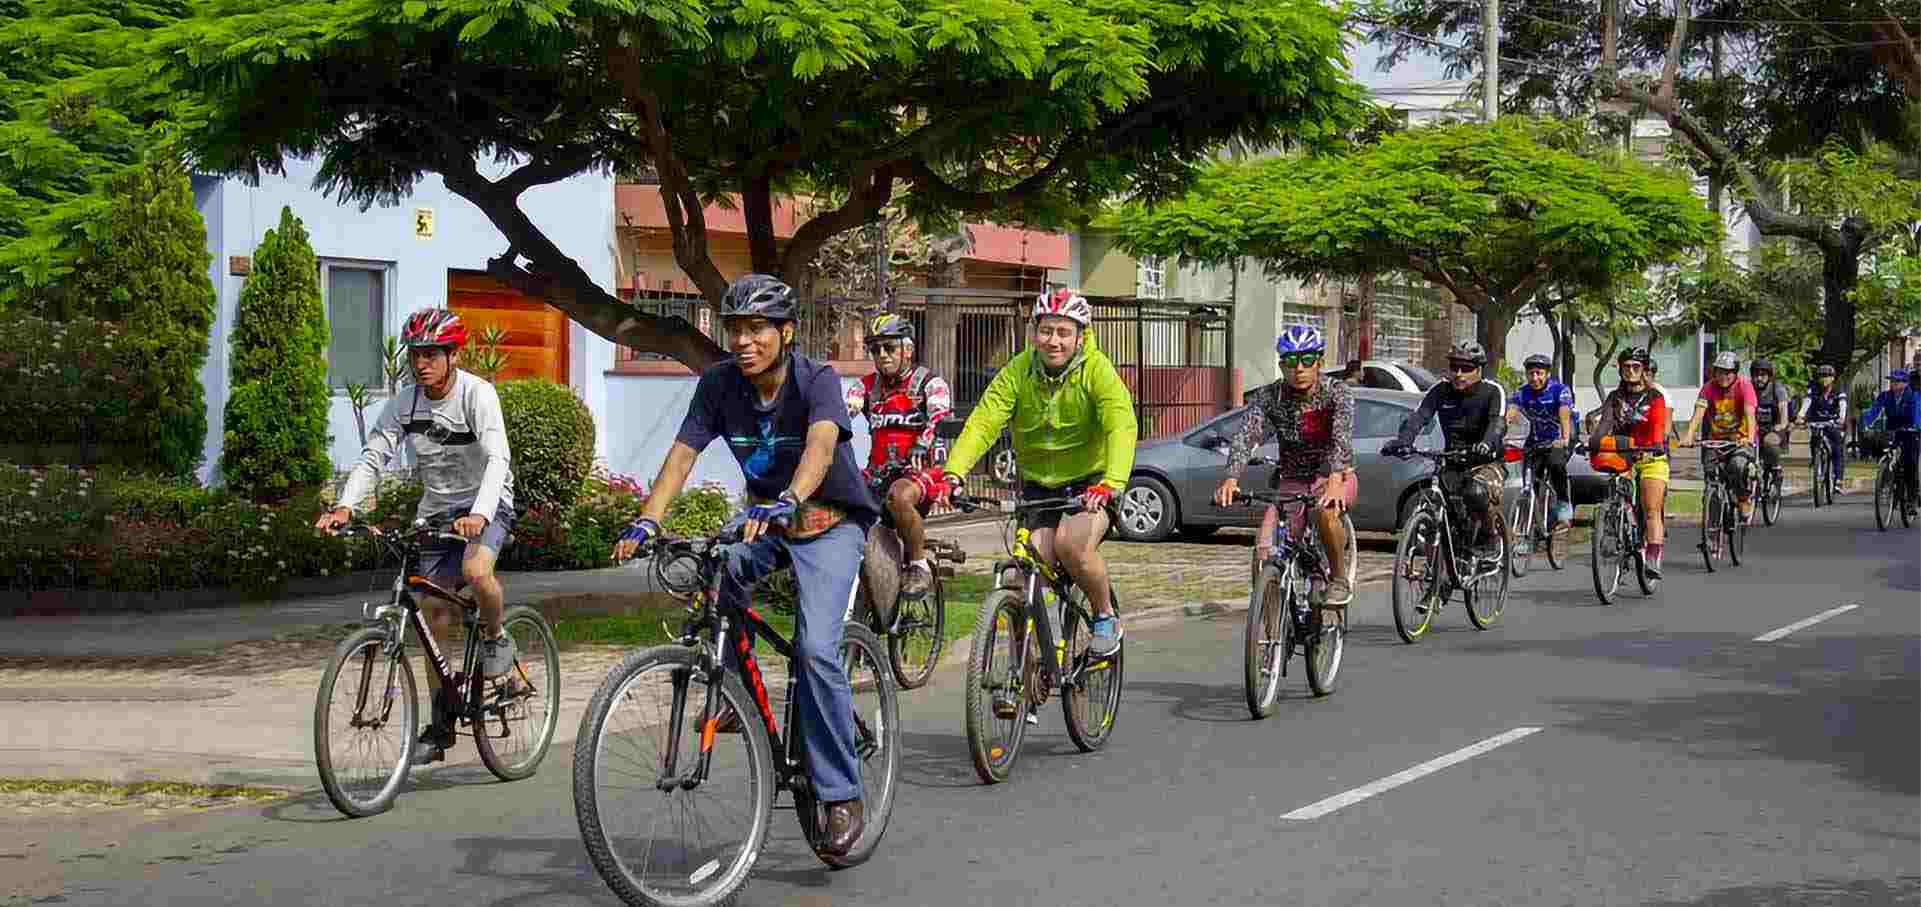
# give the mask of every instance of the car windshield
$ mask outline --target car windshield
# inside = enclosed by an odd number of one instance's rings
[[[1408,374],[1420,391],[1425,392],[1440,380],[1437,376],[1420,366],[1412,363],[1399,363],[1399,367]]]

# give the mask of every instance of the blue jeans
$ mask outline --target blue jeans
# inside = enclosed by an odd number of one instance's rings
[[[811,540],[795,542],[766,533],[750,544],[738,543],[728,547],[718,589],[720,606],[731,610],[746,606],[752,585],[768,574],[792,564],[798,596],[794,641],[798,675],[794,686],[795,724],[786,733],[798,735],[817,798],[827,803],[862,798],[849,682],[841,663],[841,647],[845,617],[864,553],[865,531],[850,519]],[[731,666],[737,656],[731,646],[726,654]]]

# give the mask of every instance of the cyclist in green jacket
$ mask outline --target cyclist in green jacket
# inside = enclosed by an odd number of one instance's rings
[[[1025,501],[1079,499],[1081,511],[1068,515],[1059,510],[1025,518],[1037,555],[1044,561],[1058,560],[1086,596],[1094,615],[1089,651],[1104,656],[1118,650],[1122,632],[1110,601],[1107,569],[1097,550],[1112,520],[1113,497],[1126,487],[1132,468],[1138,432],[1131,395],[1110,359],[1098,349],[1090,332],[1093,315],[1090,304],[1076,290],[1062,289],[1039,296],[1033,311],[1030,348],[1016,355],[991,381],[948,455],[946,478],[949,489],[957,489],[1009,422]]]

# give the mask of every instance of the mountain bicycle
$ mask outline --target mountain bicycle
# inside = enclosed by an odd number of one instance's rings
[[[954,575],[951,564],[963,563],[967,555],[956,542],[928,538],[924,544],[932,566],[931,584],[926,594],[918,598],[901,595],[901,581],[907,567],[903,545],[889,511],[883,506],[881,521],[869,532],[859,584],[866,594],[856,594],[847,619],[860,621],[886,641],[893,671],[900,689],[918,689],[929,681],[944,650],[945,597],[944,580]],[[891,458],[872,475],[869,486],[882,501],[893,482],[919,467]]]
[[[1330,612],[1313,606],[1311,595],[1316,585],[1325,590],[1330,578],[1327,559],[1318,532],[1309,525],[1298,540],[1290,534],[1285,509],[1292,505],[1310,506],[1317,501],[1317,495],[1250,491],[1236,493],[1232,503],[1264,502],[1283,509],[1274,531],[1273,546],[1251,591],[1244,641],[1245,696],[1251,716],[1264,719],[1271,711],[1288,664],[1297,648],[1301,651],[1309,687],[1317,697],[1332,693],[1342,661],[1346,631],[1344,618],[1325,623]],[[1353,525],[1344,511],[1340,516],[1347,538],[1353,539]],[[1354,560],[1345,562],[1350,586],[1354,575]]]
[[[1901,436],[1915,434],[1916,429],[1895,429],[1889,433],[1889,442],[1879,457],[1874,494],[1876,524],[1879,531],[1885,531],[1892,526],[1897,513],[1904,528],[1912,525],[1915,516],[1916,492],[1904,479],[1900,464]]]
[[[1594,590],[1603,604],[1613,604],[1630,562],[1643,595],[1653,595],[1659,583],[1649,572],[1644,545],[1646,523],[1640,502],[1639,481],[1630,469],[1617,472],[1597,467],[1597,471],[1610,474],[1608,494],[1595,512],[1591,530],[1591,571]],[[1631,460],[1637,456],[1657,455],[1665,452],[1662,447],[1620,449],[1611,451]],[[1588,452],[1583,446],[1576,451],[1584,455]]]
[[[504,782],[531,776],[550,746],[559,710],[559,648],[548,622],[533,608],[514,604],[503,611],[503,628],[515,641],[518,653],[511,672],[499,678],[484,678],[478,666],[480,637],[477,603],[470,597],[412,573],[423,545],[443,541],[466,544],[467,538],[417,519],[409,531],[389,532],[359,521],[340,528],[335,534],[371,538],[400,563],[387,605],[362,604],[366,625],[339,643],[320,681],[314,711],[314,742],[317,768],[328,799],[348,817],[372,816],[391,808],[411,765],[419,714],[416,683],[407,653],[406,632],[412,627],[439,682],[433,725],[451,732],[458,726],[468,727],[485,768]],[[421,610],[422,597],[460,607],[466,640],[460,671],[452,671]],[[332,739],[338,730],[348,730],[345,742]]]
[[[706,538],[660,538],[644,546],[660,588],[687,603],[685,621],[672,643],[635,651],[608,671],[582,718],[574,753],[573,794],[578,824],[590,860],[606,884],[626,903],[636,905],[714,905],[729,902],[744,886],[765,843],[777,793],[787,792],[806,841],[821,861],[836,869],[857,865],[872,857],[888,825],[897,788],[900,742],[897,692],[877,637],[860,623],[845,623],[840,657],[855,699],[852,718],[864,792],[865,830],[845,856],[823,853],[826,809],[814,793],[796,723],[796,648],[750,606],[734,614],[719,607],[717,584],[728,546],[741,538],[738,521]],[[770,644],[787,668],[784,741],[754,649],[756,637]]]
[[[1761,468],[1761,478],[1757,485],[1753,502],[1756,511],[1762,518],[1764,525],[1773,526],[1778,522],[1783,505],[1784,490],[1782,473],[1763,464]]]
[[[1565,568],[1567,527],[1557,525],[1558,494],[1548,472],[1546,457],[1550,445],[1535,445],[1525,448],[1507,448],[1508,454],[1522,462],[1521,485],[1509,521],[1513,543],[1511,567],[1515,579],[1524,576],[1536,550],[1545,552],[1549,565],[1556,570]]]
[[[972,761],[983,784],[999,783],[1009,778],[1030,717],[1058,689],[1069,736],[1082,753],[1102,748],[1112,734],[1122,691],[1125,646],[1108,656],[1089,653],[1093,616],[1085,596],[1059,565],[1042,562],[1032,550],[1030,529],[1016,528],[1006,560],[996,561],[993,572],[998,584],[983,600],[974,629],[966,677],[966,727]],[[950,499],[965,511],[997,505],[1017,524],[1022,515],[1080,511],[1079,500],[998,501],[955,494]],[[1108,596],[1117,618],[1121,613],[1120,599],[1110,583]],[[1050,602],[1058,602],[1058,619],[1049,608]]]
[[[1840,427],[1841,423],[1835,420],[1808,423],[1807,427],[1811,430],[1810,445],[1810,474],[1812,506],[1816,508],[1834,503],[1834,477],[1832,473],[1832,450],[1827,430]]]
[[[1410,450],[1406,455],[1430,459],[1436,467],[1416,495],[1397,544],[1392,593],[1393,613],[1397,631],[1405,643],[1415,643],[1427,633],[1435,614],[1458,589],[1472,625],[1478,630],[1487,630],[1501,617],[1509,591],[1511,570],[1507,563],[1511,551],[1499,508],[1491,508],[1498,554],[1490,561],[1478,561],[1473,553],[1473,522],[1457,492],[1443,491],[1442,466],[1467,464],[1472,456],[1465,450]],[[1463,473],[1460,481],[1473,481]]]
[[[1736,450],[1745,446],[1738,442],[1722,440],[1701,440],[1696,443],[1705,451],[1703,473],[1706,478],[1703,500],[1700,549],[1708,572],[1715,572],[1717,560],[1727,559],[1734,567],[1741,564],[1745,546],[1746,521],[1741,518],[1737,505],[1738,495],[1725,476],[1725,466]]]

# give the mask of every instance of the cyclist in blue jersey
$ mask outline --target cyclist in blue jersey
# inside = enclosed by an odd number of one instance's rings
[[[1864,427],[1872,425],[1885,413],[1886,423],[1883,429],[1891,434],[1891,442],[1899,446],[1899,469],[1909,489],[1916,488],[1917,463],[1921,460],[1921,437],[1914,430],[1921,426],[1921,392],[1910,386],[1906,370],[1896,369],[1888,374],[1889,389],[1878,394],[1861,421]],[[1911,500],[1908,507],[1911,514],[1915,507]],[[1899,434],[1893,433],[1903,429],[1908,430]]]
[[[1574,516],[1567,471],[1574,399],[1572,390],[1551,376],[1552,360],[1548,356],[1536,353],[1525,360],[1526,381],[1511,394],[1505,417],[1509,424],[1525,421],[1530,426],[1526,444],[1530,461],[1535,457],[1545,458],[1548,474],[1557,498],[1556,519],[1562,526],[1570,525]]]

